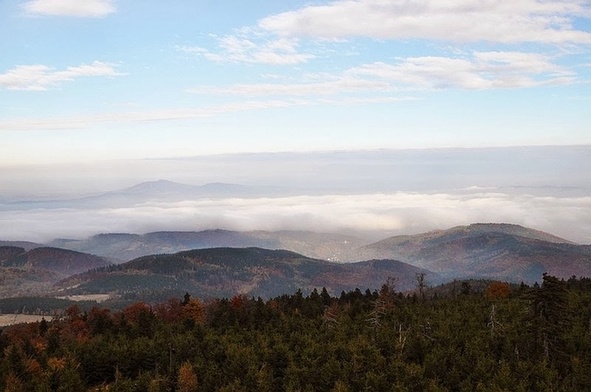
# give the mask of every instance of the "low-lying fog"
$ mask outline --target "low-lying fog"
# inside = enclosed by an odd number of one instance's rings
[[[116,232],[141,233],[160,230],[200,230],[217,228],[240,230],[272,230],[289,229],[347,233],[374,239],[396,234],[409,234],[478,222],[500,222],[513,223],[545,231],[579,243],[591,243],[591,146],[572,147],[530,147],[466,149],[354,151],[348,152],[253,154],[131,161],[116,161],[55,166],[0,167],[0,240],[25,240],[42,242],[57,238],[83,238],[97,233]],[[195,186],[215,182],[245,185],[260,192],[185,197],[164,197],[162,192],[156,197],[148,190],[125,203],[126,194],[115,191],[158,178]],[[115,201],[109,205],[94,202],[93,196],[110,191]],[[79,201],[83,196],[86,201],[82,206]]]

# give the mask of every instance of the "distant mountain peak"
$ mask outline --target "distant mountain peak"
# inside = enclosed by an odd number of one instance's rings
[[[127,188],[123,189],[122,192],[127,193],[134,193],[157,192],[168,192],[182,190],[187,190],[192,188],[193,186],[162,179],[143,182]]]
[[[548,233],[514,224],[500,223],[477,223],[465,226],[458,226],[448,229],[407,236],[396,236],[362,247],[361,256],[365,258],[369,255],[396,259],[440,273],[447,277],[483,277],[516,281],[521,280],[531,282],[541,279],[541,272],[548,272],[559,277],[580,276],[588,276],[591,270],[590,263],[591,247],[578,245]]]

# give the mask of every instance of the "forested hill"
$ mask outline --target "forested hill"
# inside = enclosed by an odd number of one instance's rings
[[[5,267],[14,267],[46,270],[66,276],[101,267],[111,264],[107,259],[93,255],[64,249],[49,247],[39,247],[27,251],[23,248],[15,247],[0,247],[0,266]]]
[[[0,246],[0,298],[28,295],[46,294],[51,291],[51,285],[60,280],[73,274],[109,265],[111,264],[107,259],[93,255],[62,249],[47,247],[38,247],[27,250],[23,247],[13,246]]]
[[[182,294],[187,291],[201,297],[219,297],[230,296],[240,293],[267,298],[300,289],[304,291],[325,287],[332,293],[338,293],[356,288],[371,289],[378,287],[390,276],[398,279],[400,289],[405,290],[414,287],[417,273],[424,273],[431,282],[440,281],[437,275],[395,260],[375,260],[346,264],[335,263],[306,257],[290,251],[255,248],[212,248],[180,252],[172,255],[156,255],[142,257],[120,265],[99,269],[74,276],[59,283],[59,288],[69,293],[124,293],[133,291],[142,292]],[[76,288],[66,290],[69,286]]]
[[[189,294],[154,305],[138,302],[116,312],[96,307],[84,313],[76,306],[69,307],[62,318],[6,328],[0,332],[0,390],[9,391],[219,391],[312,391],[325,392],[382,391],[591,391],[591,282],[588,278],[563,281],[545,274],[540,285],[512,287],[505,283],[488,281],[480,292],[464,281],[461,291],[451,295],[403,295],[387,283],[374,291],[355,290],[333,297],[324,290],[286,294],[265,301],[242,295],[202,301]]]
[[[280,231],[236,231],[215,229],[199,231],[162,231],[143,234],[113,233],[99,234],[86,239],[57,239],[49,243],[49,245],[98,255],[124,261],[128,261],[142,256],[165,253],[174,253],[186,250],[219,247],[258,247],[270,249],[284,249],[293,251],[310,257],[335,261],[347,261],[347,257],[351,250],[366,244],[368,242],[352,236],[339,234],[284,230]]]
[[[515,282],[523,281],[533,283],[541,279],[542,273],[546,272],[555,276],[566,278],[573,276],[591,276],[591,245],[578,245],[550,234],[510,224],[474,224],[414,235],[396,236],[359,248],[356,257],[360,259],[371,257],[393,258],[437,272],[448,278],[476,277],[507,280]]]

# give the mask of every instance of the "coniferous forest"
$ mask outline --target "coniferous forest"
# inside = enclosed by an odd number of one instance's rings
[[[120,311],[96,307],[86,312],[72,305],[61,318],[3,328],[0,338],[0,391],[378,391],[570,391],[591,389],[591,280],[572,278],[565,281],[545,274],[541,284],[513,286],[500,282],[455,282],[443,290],[427,289],[419,275],[416,290],[411,294],[397,292],[395,281],[389,280],[378,290],[356,290],[332,296],[325,290],[285,295],[266,300],[239,295],[229,298],[204,301],[187,295],[158,304],[136,303]]]

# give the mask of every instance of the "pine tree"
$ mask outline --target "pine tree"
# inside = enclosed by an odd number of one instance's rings
[[[542,285],[538,288],[534,288],[532,293],[531,308],[531,325],[536,345],[536,350],[545,362],[562,359],[563,349],[563,335],[570,323],[567,306],[568,304],[566,286],[565,282],[544,273]]]

